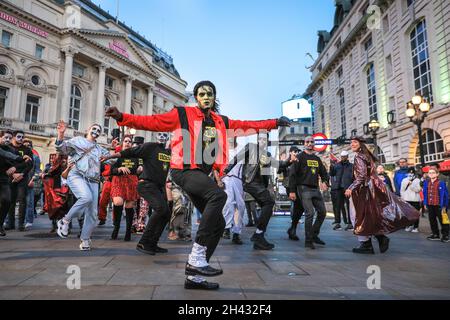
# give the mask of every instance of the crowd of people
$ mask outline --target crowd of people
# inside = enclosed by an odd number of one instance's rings
[[[266,235],[273,212],[275,201],[269,185],[269,178],[275,166],[284,177],[284,183],[291,200],[291,224],[287,232],[290,240],[298,242],[297,229],[301,216],[305,216],[305,248],[316,249],[316,245],[324,246],[325,242],[319,237],[327,212],[322,192],[330,188],[335,219],[333,230],[342,230],[342,223],[358,237],[359,245],[352,250],[356,253],[374,254],[371,237],[376,237],[382,254],[389,249],[390,240],[386,235],[401,229],[412,232],[418,232],[421,211],[428,210],[432,233],[427,239],[448,242],[449,225],[446,210],[450,204],[446,184],[438,180],[439,168],[431,167],[427,176],[419,176],[414,168],[407,166],[406,158],[399,161],[400,169],[394,173],[394,184],[360,137],[352,137],[351,149],[356,156],[352,165],[347,151],[341,152],[341,159],[332,158],[329,171],[319,156],[315,154],[313,137],[306,137],[302,151],[292,146],[286,161],[275,160],[268,150],[268,132],[278,127],[291,125],[287,118],[258,121],[231,120],[219,112],[215,84],[204,80],[195,86],[194,95],[198,103],[198,107],[177,107],[165,114],[146,116],[126,114],[113,107],[106,110],[106,115],[116,120],[119,126],[158,132],[156,143],[144,142],[142,138],[125,135],[119,143],[116,138],[108,149],[96,143],[103,129],[99,124],[92,124],[85,135],[65,140],[66,124],[63,120],[57,125],[56,152],[42,171],[39,157],[21,131],[2,131],[0,149],[0,236],[6,236],[5,230],[14,230],[16,206],[18,202],[19,232],[32,225],[37,203],[43,197],[42,207],[52,222],[52,232],[65,239],[69,237],[74,219],[80,224],[80,251],[92,250],[92,235],[97,225],[105,225],[108,213],[107,206],[112,205],[113,229],[110,240],[121,239],[121,221],[125,211],[125,229],[123,240],[130,241],[133,233],[142,235],[135,249],[145,254],[152,255],[169,252],[158,244],[164,231],[168,227],[168,239],[194,242],[185,266],[185,289],[217,290],[220,284],[206,281],[204,277],[218,276],[224,272],[220,269],[212,267],[209,262],[221,238],[230,239],[234,245],[243,245],[242,232],[247,212],[248,227],[256,228],[251,238],[254,250],[273,250],[275,245],[267,240]],[[258,134],[257,144],[248,143],[238,152],[236,137]],[[198,228],[195,238],[192,237],[191,216],[195,216]]]

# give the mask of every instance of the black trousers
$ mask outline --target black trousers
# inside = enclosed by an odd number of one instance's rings
[[[144,198],[149,203],[150,213],[153,208],[154,212],[150,217],[140,242],[146,246],[156,246],[166,226],[170,219],[170,214],[165,187],[149,181],[140,182],[137,189],[140,196]]]
[[[442,210],[440,206],[429,205],[428,208],[429,220],[431,229],[433,234],[439,236],[440,234],[437,220],[439,220],[439,222],[441,226],[441,230],[442,236],[449,236],[449,225],[446,225],[442,224]]]
[[[273,213],[273,209],[275,202],[267,188],[266,188],[262,182],[252,181],[254,182],[244,184],[244,191],[250,194],[254,198],[261,208],[262,212],[257,224],[257,228],[265,233],[271,217]]]
[[[4,222],[10,208],[11,202],[11,194],[10,187],[9,183],[7,181],[3,182],[0,182],[0,227],[3,227]]]
[[[256,212],[256,202],[252,200],[253,201],[245,201],[245,203],[248,219],[248,223],[251,224],[257,224],[258,220],[258,218]]]
[[[345,196],[345,190],[343,189],[338,189],[337,192],[337,201],[338,217],[339,224],[341,221],[341,214],[345,224],[351,224],[350,211],[350,205],[349,200],[350,199]]]
[[[305,220],[305,242],[312,242],[313,238],[317,237],[320,233],[320,229],[326,217],[326,209],[324,201],[321,193],[318,188],[313,188],[306,186],[300,185],[297,190],[297,194],[300,195],[305,212],[306,217]],[[313,225],[314,215],[317,211],[317,217]]]
[[[225,220],[223,216],[222,211],[227,199],[227,195],[207,174],[200,170],[172,170],[172,180],[185,191],[190,198],[196,208],[202,213],[202,218],[197,233],[195,241],[199,245],[207,247],[206,258],[208,262],[213,254],[223,234],[225,227]]]
[[[15,226],[15,214],[16,202],[19,202],[19,226],[23,226],[25,221],[25,215],[27,204],[26,198],[27,192],[28,187],[26,183],[18,183],[20,184],[14,183],[10,184],[11,194],[11,204],[9,208],[8,215],[8,224],[11,228]]]
[[[298,195],[296,190],[292,191],[296,193],[297,197],[295,201],[291,201],[290,215],[291,215],[292,224],[296,226],[299,222],[304,212],[305,211],[300,198]],[[286,188],[287,195],[291,194],[291,190],[287,187]]]
[[[334,223],[341,223],[340,213],[338,203],[338,190],[331,190],[330,193],[332,202],[333,210],[334,215],[335,219]]]

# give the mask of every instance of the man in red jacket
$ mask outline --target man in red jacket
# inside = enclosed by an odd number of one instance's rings
[[[218,114],[218,106],[216,100],[216,89],[213,83],[209,81],[201,81],[194,87],[194,95],[198,103],[198,107],[177,107],[164,114],[149,116],[144,116],[124,114],[114,107],[107,109],[106,115],[116,120],[119,126],[159,132],[173,132],[172,146],[171,171],[172,180],[186,192],[203,215],[189,259],[186,265],[185,273],[188,277],[185,283],[185,289],[199,289],[214,290],[219,288],[219,284],[205,281],[202,276],[209,277],[221,275],[223,271],[210,266],[209,261],[224,231],[225,223],[222,213],[227,197],[225,192],[208,176],[214,168],[222,172],[227,167],[228,157],[227,130],[236,130],[235,135],[248,135],[255,134],[261,131],[275,129],[280,126],[290,126],[290,120],[284,117],[277,119],[261,121],[245,121],[233,120]]]

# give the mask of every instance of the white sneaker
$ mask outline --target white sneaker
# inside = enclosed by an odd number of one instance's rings
[[[88,240],[81,240],[80,246],[79,246],[81,251],[90,251],[91,249],[91,241],[90,239]]]
[[[415,228],[410,232],[415,233],[419,233],[419,232],[418,228]]]
[[[57,228],[57,233],[60,237],[64,239],[68,237],[69,223],[67,222],[63,219],[59,220],[57,223],[58,230]]]
[[[408,226],[410,227],[405,228],[406,233],[407,232],[411,232],[413,230],[413,226]]]
[[[31,223],[26,223],[25,228],[27,229],[32,227],[34,225]]]

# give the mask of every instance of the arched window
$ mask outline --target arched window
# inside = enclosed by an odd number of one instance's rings
[[[369,118],[372,119],[378,119],[377,106],[376,91],[375,72],[374,65],[372,62],[367,69],[366,73],[367,77],[368,100],[369,110]]]
[[[80,117],[80,113],[82,105],[82,94],[80,88],[74,85],[72,85],[71,90],[70,106],[69,115],[69,126],[70,126],[76,130],[79,130]]]
[[[111,123],[110,118],[106,117],[104,118],[103,133],[108,136],[111,131]],[[110,101],[106,96],[105,99],[105,112],[107,108],[111,107],[111,105]]]
[[[444,144],[442,139],[440,135],[434,130],[428,129],[422,134],[423,140],[423,150],[425,158],[425,162],[427,163],[439,161],[443,160],[444,148]],[[421,146],[417,145],[416,156],[416,163],[420,163],[420,147]]]
[[[415,92],[419,92],[423,97],[427,98],[429,103],[433,102],[430,62],[426,29],[426,24],[425,20],[420,21],[410,33],[411,50],[412,54],[413,70],[414,84]]]
[[[345,104],[345,97],[344,90],[340,90],[338,95],[339,97],[340,112],[341,124],[341,133],[343,137],[346,137],[346,132],[347,134],[346,127],[346,123]]]

